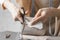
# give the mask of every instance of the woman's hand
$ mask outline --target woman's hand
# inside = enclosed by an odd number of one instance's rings
[[[40,21],[45,22],[46,22],[49,17],[53,17],[58,16],[60,15],[60,10],[56,8],[42,8],[41,10],[40,8],[31,22],[31,25],[33,25]]]

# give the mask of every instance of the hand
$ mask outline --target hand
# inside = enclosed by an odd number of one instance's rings
[[[19,22],[23,23],[23,19],[20,11],[16,14],[18,15],[14,18],[15,20],[16,21],[21,21]]]
[[[22,16],[23,13],[19,12],[17,16],[17,18],[22,24],[23,22],[23,17],[22,19],[23,14]],[[29,14],[31,10],[29,11],[28,9],[25,13],[25,15],[29,16],[28,12]]]
[[[56,8],[42,8],[41,10],[40,8],[31,22],[31,25],[33,25],[40,21],[42,21],[44,24],[45,20],[46,22],[49,17],[59,16],[60,14],[59,10],[60,12],[60,10]]]

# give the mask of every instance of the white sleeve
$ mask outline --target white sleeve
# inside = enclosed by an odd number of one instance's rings
[[[13,18],[14,21],[16,17],[18,15],[19,9],[20,8],[16,8],[16,6],[12,3],[10,2],[12,1],[6,0],[0,0],[0,2],[1,6],[4,2],[4,5],[6,8],[11,14]]]
[[[0,4],[1,6],[4,2],[4,0],[0,0]]]
[[[11,14],[13,18],[14,20],[18,14],[19,10],[20,9],[16,8],[16,6],[12,3],[8,1],[5,1],[4,3],[6,8],[8,9]]]
[[[22,10],[21,10],[18,8],[12,3],[10,2],[12,1],[7,0],[3,0],[3,3],[2,1],[1,3],[2,0],[0,0],[0,2],[1,4],[4,3],[4,7],[5,5],[6,9],[8,9],[8,10],[11,14],[13,18],[14,21],[19,14],[18,11],[19,13],[19,9],[22,13]]]

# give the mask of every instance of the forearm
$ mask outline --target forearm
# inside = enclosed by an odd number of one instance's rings
[[[16,17],[19,10],[18,7],[17,9],[15,5],[14,7],[14,4],[9,1],[6,1],[5,0],[4,5],[11,13],[13,17]]]
[[[4,2],[0,4],[3,5],[4,3],[4,6],[7,10],[8,8],[8,10],[11,14],[14,20],[18,14],[19,10],[19,9],[15,7],[17,6],[13,6],[15,5],[8,0],[4,0],[6,1],[3,1]],[[2,0],[1,0],[1,1],[2,1]]]

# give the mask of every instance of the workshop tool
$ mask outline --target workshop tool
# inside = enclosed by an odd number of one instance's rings
[[[25,12],[24,7],[21,7],[21,8],[23,12],[23,13],[20,12],[21,17],[22,17],[23,22],[22,25],[23,23],[23,28],[21,34],[21,40],[23,40],[23,33],[25,26],[25,21],[24,16],[25,18]]]

